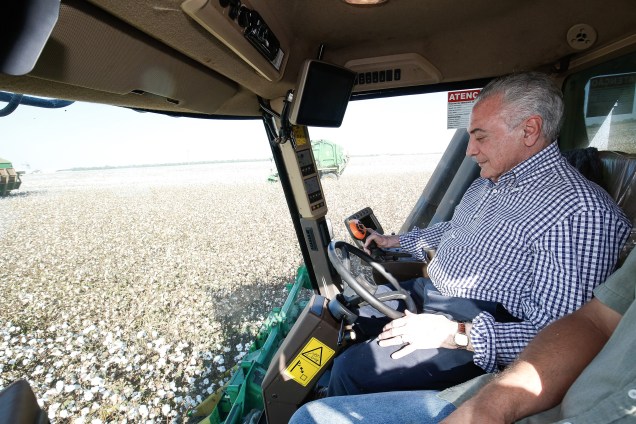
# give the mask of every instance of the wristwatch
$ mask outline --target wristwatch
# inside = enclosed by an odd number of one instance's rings
[[[458,322],[458,328],[453,338],[455,345],[458,349],[466,349],[469,344],[469,339],[466,333],[466,328],[465,323]]]

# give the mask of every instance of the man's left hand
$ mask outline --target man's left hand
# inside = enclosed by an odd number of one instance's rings
[[[398,359],[407,355],[418,349],[431,349],[443,347],[448,348],[454,348],[455,346],[451,341],[457,330],[457,324],[442,315],[432,314],[416,314],[406,311],[404,317],[396,319],[385,326],[382,333],[378,337],[380,346],[384,347],[389,346],[394,346],[406,344],[403,348],[395,352],[391,355],[393,359]]]

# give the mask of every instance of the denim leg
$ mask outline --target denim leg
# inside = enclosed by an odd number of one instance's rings
[[[422,291],[421,287],[423,287],[431,280],[420,277],[418,278],[404,281],[400,283],[401,288],[408,292],[412,296],[418,310],[422,310]],[[359,315],[368,317],[375,316],[385,316],[370,305],[366,305],[359,309]],[[385,302],[386,305],[395,310],[403,311],[407,308],[405,302],[395,300]],[[395,290],[391,284],[385,284],[377,286],[376,294],[380,294],[395,291]]]
[[[436,391],[412,391],[408,392],[393,392],[326,398],[311,402],[302,407],[291,417],[290,424],[321,424],[330,424],[335,423],[342,424],[363,422],[367,424],[405,423],[431,424],[437,423],[452,413],[455,409],[454,405],[438,397]]]
[[[371,339],[351,346],[340,354],[335,360],[331,372],[328,389],[328,396],[339,396],[392,391],[415,390],[440,390],[461,383],[484,373],[483,369],[474,364],[472,351],[454,349],[419,349],[399,359],[393,359],[390,355],[401,348],[398,346],[382,347],[378,345],[377,339]]]
[[[361,331],[363,338],[373,338],[380,334],[384,326],[392,320],[373,307],[367,304],[359,308],[357,312],[358,318],[356,321],[357,328]],[[422,294],[416,289],[423,286],[425,281],[429,281],[428,279],[418,278],[399,283],[403,289],[410,293],[419,312],[422,308]],[[390,308],[402,312],[406,310],[406,305],[403,301],[393,300],[384,303]],[[379,285],[375,294],[387,293],[395,290],[389,283],[384,285]]]

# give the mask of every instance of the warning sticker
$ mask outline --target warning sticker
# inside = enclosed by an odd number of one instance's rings
[[[468,128],[470,114],[475,100],[481,89],[473,89],[469,90],[454,91],[448,92],[447,129]]]
[[[305,145],[308,143],[307,139],[305,135],[304,127],[300,126],[293,126],[292,129],[296,145],[297,148]]]
[[[285,371],[291,377],[298,383],[305,387],[310,382],[335,353],[335,351],[317,339],[312,337],[308,343],[303,347],[301,351],[296,357],[288,366]]]

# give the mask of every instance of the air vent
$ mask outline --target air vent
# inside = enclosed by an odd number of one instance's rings
[[[368,85],[380,83],[396,81],[400,81],[401,79],[402,72],[400,68],[396,68],[394,69],[389,69],[377,71],[372,71],[361,73],[359,73],[355,81],[355,85]]]
[[[309,228],[306,228],[305,231],[306,235],[306,239],[309,247],[311,251],[316,251],[318,250],[316,240],[314,234],[313,229]]]
[[[377,89],[398,87],[421,84],[429,84],[441,82],[441,74],[438,69],[420,55],[413,53],[405,54],[353,60],[346,63],[346,67],[358,73],[355,83],[354,91],[363,91],[371,89]]]
[[[567,42],[573,49],[578,50],[584,50],[590,48],[596,42],[597,36],[596,30],[591,26],[587,24],[579,24],[572,27],[568,30],[567,37]]]

